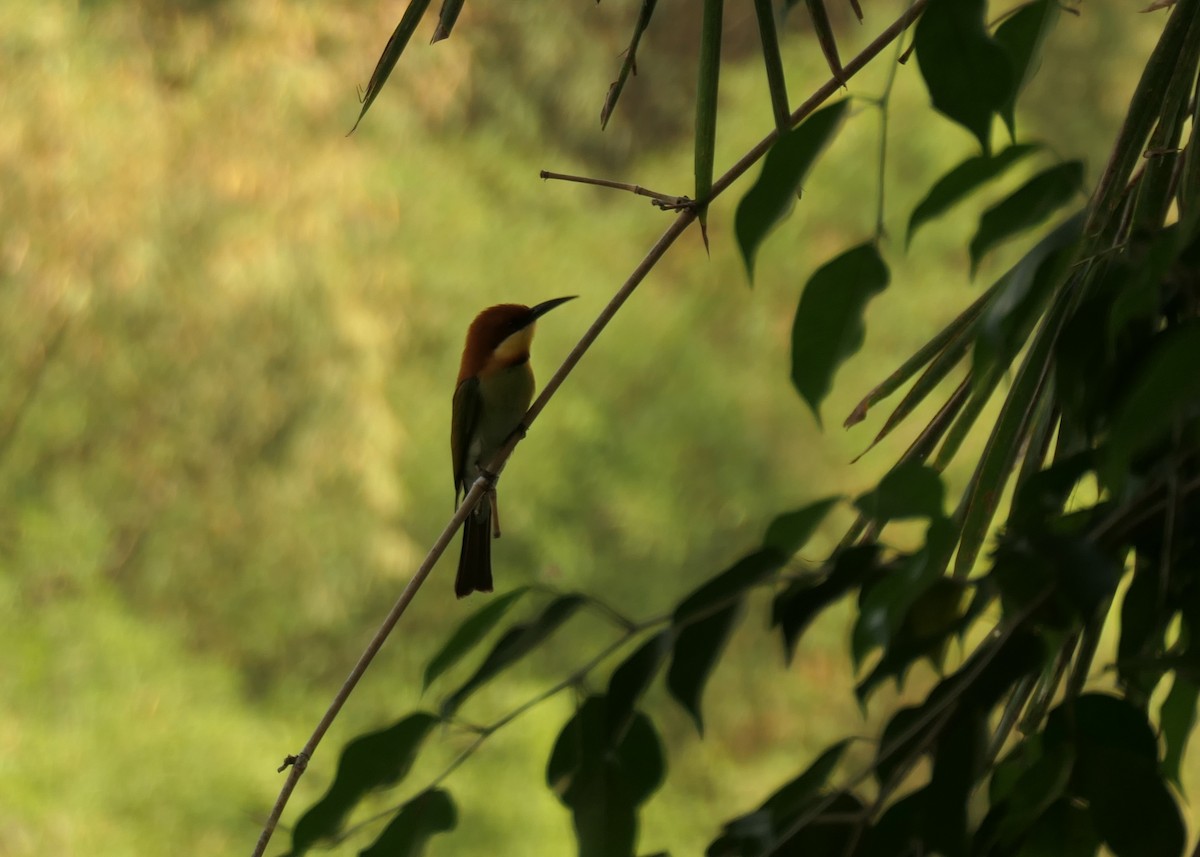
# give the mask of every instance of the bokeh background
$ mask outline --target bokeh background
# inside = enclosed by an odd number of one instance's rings
[[[621,179],[669,193],[690,193],[695,7],[662,1],[619,109],[603,134],[597,118],[640,3],[470,3],[450,40],[429,48],[427,21],[357,133],[355,86],[364,84],[404,4],[292,0],[4,0],[0,13],[0,856],[248,853],[281,781],[274,767],[298,747],[453,508],[447,433],[450,399],[465,325],[486,304],[581,295],[541,323],[532,361],[544,379],[668,221],[639,197],[537,179],[541,168]],[[965,247],[985,200],[924,231],[905,253],[906,216],[935,178],[974,150],[968,135],[930,112],[914,62],[900,67],[890,111],[885,207],[892,288],[870,307],[866,348],[840,373],[819,427],[788,383],[791,317],[803,282],[817,265],[872,234],[878,192],[879,112],[864,98],[810,180],[792,218],[767,242],[750,289],[730,231],[737,187],[710,214],[711,253],[691,234],[661,263],[551,403],[503,477],[505,537],[494,549],[499,590],[526,584],[596,593],[635,618],[655,615],[757,542],[772,516],[831,493],[852,495],[872,484],[909,439],[902,435],[851,466],[879,426],[879,414],[849,433],[840,421],[862,394],[975,296],[1014,256],[1002,251],[970,282]],[[765,598],[754,604],[706,702],[705,738],[660,694],[649,698],[667,745],[670,779],[646,807],[640,850],[698,853],[732,806],[748,810],[829,738],[871,728],[896,700],[881,692],[865,715],[853,703],[844,614],[834,611],[806,640],[791,667],[765,629]],[[1093,181],[1162,19],[1116,2],[1080,4],[1062,18],[1019,116],[1021,137],[1086,160]],[[496,735],[445,783],[460,805],[460,831],[433,841],[429,854],[559,854],[571,851],[570,817],[542,783],[546,756],[574,701],[568,692],[548,701]],[[439,696],[419,689],[423,664],[480,599],[452,599],[453,546],[336,723],[294,798],[284,826],[327,787],[340,744]],[[772,124],[751,6],[729,6],[717,165],[729,164]],[[600,619],[583,619],[553,647],[477,694],[462,716],[486,724],[571,671],[612,635]],[[828,76],[801,8],[784,27],[789,88],[797,101]],[[397,804],[424,786],[472,737],[446,728],[431,741],[409,779],[377,804]],[[844,59],[866,43],[904,4],[879,0],[861,25],[834,3]],[[850,94],[871,97],[883,90],[887,62],[855,79]],[[847,520],[835,514],[808,552],[819,559]]]

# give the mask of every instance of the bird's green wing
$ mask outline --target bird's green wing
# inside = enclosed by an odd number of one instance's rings
[[[451,439],[456,507],[462,486],[467,465],[466,459],[469,451],[469,440],[475,432],[480,417],[480,402],[479,381],[477,377],[468,377],[459,383],[453,396]]]

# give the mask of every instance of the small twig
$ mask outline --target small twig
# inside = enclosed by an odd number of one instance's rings
[[[689,197],[664,194],[637,185],[611,180],[557,173],[546,170],[542,170],[539,178],[567,181],[626,191],[651,198],[653,204],[663,210],[679,210],[693,205],[693,201]]]

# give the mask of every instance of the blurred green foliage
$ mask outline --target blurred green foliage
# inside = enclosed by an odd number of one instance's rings
[[[428,49],[420,32],[399,73],[353,138],[353,83],[365,80],[396,12],[321,2],[8,2],[0,6],[0,327],[0,855],[73,854],[224,853],[250,847],[278,780],[273,767],[302,741],[369,634],[452,509],[446,424],[458,350],[469,317],[489,303],[580,293],[575,309],[542,325],[533,364],[543,378],[664,224],[642,199],[536,180],[538,168],[600,172],[676,194],[690,190],[687,108],[695,69],[683,11],[660,9],[608,131],[598,132],[599,105],[617,70],[634,10],[582,3],[547,25],[532,4],[470,5],[453,39]],[[563,389],[505,473],[505,536],[495,549],[498,588],[534,583],[601,592],[632,615],[651,615],[755,541],[775,512],[831,493],[860,494],[908,439],[892,439],[857,468],[847,464],[878,427],[821,435],[788,383],[789,323],[801,283],[817,265],[872,231],[878,119],[865,104],[806,184],[803,204],[761,249],[752,293],[732,239],[733,204],[710,211],[711,259],[698,244],[665,260]],[[662,709],[673,779],[646,807],[642,846],[697,850],[711,838],[705,806],[753,803],[795,765],[766,749],[789,744],[808,755],[856,721],[839,614],[808,637],[785,685],[780,662],[761,663],[765,629],[742,628],[721,668],[725,698],[709,705],[701,744],[678,713]],[[1157,23],[1090,5],[1066,22],[1017,123],[1097,170]],[[924,230],[869,313],[867,349],[839,375],[825,407],[832,427],[864,391],[977,294],[963,274],[975,214]],[[532,727],[498,736],[454,781],[465,823],[451,848],[497,851],[532,838],[556,854],[569,842],[569,820],[546,791],[529,792],[569,706],[562,698],[531,716]],[[337,742],[418,703],[420,667],[465,613],[441,568],[329,737]],[[932,125],[918,76],[902,68],[893,99],[886,215],[893,236],[933,179],[974,151],[972,139],[945,121]],[[718,171],[772,125],[750,7],[728,15]],[[465,716],[487,722],[590,653],[586,632],[569,647],[514,669],[508,682],[478,693]],[[795,98],[826,75],[802,16],[793,12],[783,36]],[[426,782],[470,737],[448,732],[411,776]],[[315,763],[297,797],[311,803],[329,776]],[[982,266],[981,283],[1013,259],[1002,250]],[[834,517],[818,547],[826,551],[847,520]],[[878,93],[879,72],[855,83],[854,94]],[[846,56],[871,33],[846,30]],[[733,780],[709,772],[737,758]],[[511,790],[521,811],[495,802]]]

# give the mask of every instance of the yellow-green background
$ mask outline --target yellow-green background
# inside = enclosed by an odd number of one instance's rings
[[[638,197],[537,179],[541,168],[611,177],[678,194],[690,192],[694,4],[663,2],[613,124],[601,134],[598,111],[640,3],[469,3],[452,39],[429,48],[427,21],[356,135],[356,95],[405,4],[259,0],[220,2],[5,0],[0,22],[0,855],[248,854],[281,780],[274,767],[300,745],[452,508],[446,422],[466,322],[488,303],[581,295],[541,323],[533,366],[544,379],[669,220]],[[648,279],[560,391],[503,478],[505,538],[494,547],[498,589],[532,582],[599,594],[633,617],[654,615],[754,544],[772,515],[833,493],[852,495],[872,484],[909,435],[850,465],[881,419],[844,433],[839,424],[860,395],[965,304],[1020,251],[1008,246],[968,282],[965,248],[983,201],[925,230],[904,254],[906,214],[938,175],[974,151],[971,137],[930,111],[913,61],[900,68],[891,109],[886,205],[892,289],[870,306],[866,349],[839,374],[820,429],[788,383],[790,322],[802,283],[817,265],[872,234],[877,188],[879,112],[861,100],[788,221],[765,245],[751,290],[732,240],[732,213],[745,180],[711,209],[711,255],[688,233]],[[704,740],[660,691],[649,698],[668,751],[669,781],[646,807],[640,850],[698,854],[723,819],[752,807],[834,736],[871,733],[895,698],[882,692],[864,720],[852,700],[844,610],[817,625],[788,669],[765,628],[767,599],[758,597],[709,689]],[[1089,3],[1062,17],[1021,116],[1022,136],[1046,140],[1058,157],[1083,156],[1094,179],[1161,20],[1122,3]],[[502,731],[446,782],[460,808],[460,831],[432,841],[432,854],[567,854],[571,819],[542,783],[547,753],[573,702],[563,693]],[[419,691],[424,661],[482,598],[454,602],[449,559],[439,566],[335,725],[294,797],[285,825],[325,789],[344,740],[439,698]],[[717,165],[728,164],[770,127],[750,4],[729,4]],[[567,673],[612,636],[600,619],[585,618],[471,701],[462,716],[486,724]],[[828,75],[799,8],[784,31],[790,89],[797,101]],[[381,809],[414,794],[471,739],[452,728],[435,732],[410,779],[376,803]],[[902,8],[878,2],[862,27],[837,8],[845,59]],[[837,512],[804,555],[819,559],[849,516]],[[881,92],[886,61],[853,82],[855,96]]]

